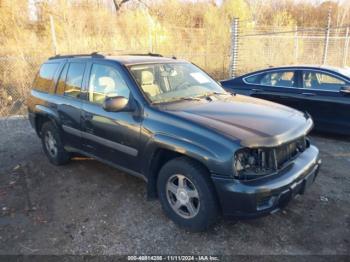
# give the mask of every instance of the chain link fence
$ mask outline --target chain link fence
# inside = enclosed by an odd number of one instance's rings
[[[215,31],[209,31],[202,28],[194,28],[172,27],[167,26],[166,30],[160,29],[143,32],[142,38],[138,35],[141,32],[135,32],[126,37],[122,37],[119,33],[107,35],[99,42],[93,41],[87,36],[81,34],[77,36],[74,43],[81,43],[81,45],[72,44],[72,38],[52,40],[52,43],[46,43],[46,46],[52,46],[52,50],[45,49],[41,53],[29,51],[30,55],[6,56],[7,55],[0,56],[0,117],[4,117],[16,114],[26,114],[26,99],[29,93],[34,77],[40,66],[48,57],[53,56],[56,51],[61,54],[91,53],[96,51],[107,54],[136,54],[157,53],[165,56],[185,59],[194,63],[207,71],[218,80],[228,77],[228,72],[230,57],[230,51],[229,30],[227,30],[226,39],[221,39],[218,41]],[[0,48],[0,54],[6,54],[6,50]],[[27,50],[27,43],[23,43],[23,49]]]
[[[338,66],[347,66],[350,60],[349,47],[350,38],[349,27],[331,28],[316,28],[256,26],[235,19],[230,28],[224,28],[219,34],[215,28],[210,30],[201,28],[189,28],[173,27],[166,30],[152,30],[141,40],[131,35],[126,38],[121,50],[113,51],[99,44],[78,47],[73,45],[74,49],[61,47],[66,46],[73,46],[58,40],[59,53],[89,53],[95,51],[101,51],[107,53],[146,53],[151,52],[186,59],[198,65],[218,80],[272,66],[295,64],[328,64]],[[10,115],[26,114],[26,98],[29,93],[32,82],[41,63],[54,53],[53,49],[52,52],[31,52],[29,56],[22,55],[14,56],[0,55],[0,117],[6,117]],[[112,43],[116,45],[120,42],[116,38],[121,37],[112,35],[102,41]],[[83,43],[89,43],[89,39],[78,39]],[[6,54],[6,50],[2,50],[1,54]]]
[[[236,46],[237,50],[232,50],[232,57],[234,61],[232,62],[231,75],[238,75],[267,67],[296,64],[314,64],[320,65],[324,64],[341,67],[346,67],[349,63],[350,59],[349,46],[350,40],[349,27],[326,28],[284,27],[250,26],[241,22],[238,29],[232,29],[238,31],[238,36],[232,39],[232,46]]]
[[[41,63],[44,59],[39,55],[31,57],[7,56],[1,56],[0,59],[0,117],[4,117],[12,115],[25,114],[26,109],[24,105],[30,89],[31,84],[34,78],[35,74],[39,67]]]

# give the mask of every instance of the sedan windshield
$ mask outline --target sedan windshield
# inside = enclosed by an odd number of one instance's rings
[[[224,90],[220,85],[201,70],[192,64],[188,63],[180,63],[175,63],[149,64],[131,66],[129,69],[135,79],[144,93],[152,103],[163,103],[181,100],[199,99],[202,97],[214,94],[225,94]]]

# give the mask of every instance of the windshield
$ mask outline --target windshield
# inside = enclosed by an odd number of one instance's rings
[[[192,64],[188,63],[163,63],[161,64],[154,64],[136,65],[129,67],[130,71],[138,83],[140,87],[150,100],[153,103],[162,103],[176,101],[186,99],[195,99],[203,96],[207,96],[213,94],[217,94],[226,93],[220,85],[201,70]]]

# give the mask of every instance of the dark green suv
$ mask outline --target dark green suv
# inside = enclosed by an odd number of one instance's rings
[[[316,177],[320,166],[319,150],[311,145],[306,136],[313,126],[313,121],[308,115],[287,107],[266,101],[225,92],[221,86],[203,71],[191,63],[182,60],[151,55],[105,56],[98,54],[89,55],[59,56],[51,58],[42,65],[34,83],[28,103],[29,119],[42,141],[44,151],[52,163],[58,165],[68,162],[72,153],[79,153],[99,160],[146,180],[148,197],[158,197],[166,214],[176,223],[192,231],[204,230],[214,223],[221,214],[228,216],[250,217],[274,212],[285,204],[297,194],[302,194]]]

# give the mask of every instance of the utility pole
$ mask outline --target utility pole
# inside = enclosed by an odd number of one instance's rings
[[[50,17],[50,25],[52,38],[52,42],[54,51],[54,54],[57,55],[57,42],[55,29],[53,16],[52,15],[48,16]]]
[[[329,44],[330,31],[331,21],[331,15],[332,11],[331,6],[328,11],[328,18],[327,27],[325,31],[324,51],[323,54],[322,64],[326,64],[327,63],[327,59]]]
[[[347,63],[347,59],[348,55],[350,39],[349,33],[350,29],[348,26],[346,29],[345,43],[344,45],[343,62],[343,67],[345,67]]]
[[[238,61],[238,47],[239,27],[239,18],[234,18],[231,28],[231,57],[230,70],[229,74],[231,77],[235,77],[236,75]]]
[[[298,63],[298,58],[299,48],[298,33],[298,27],[296,24],[295,28],[294,43],[294,59],[295,63]]]

